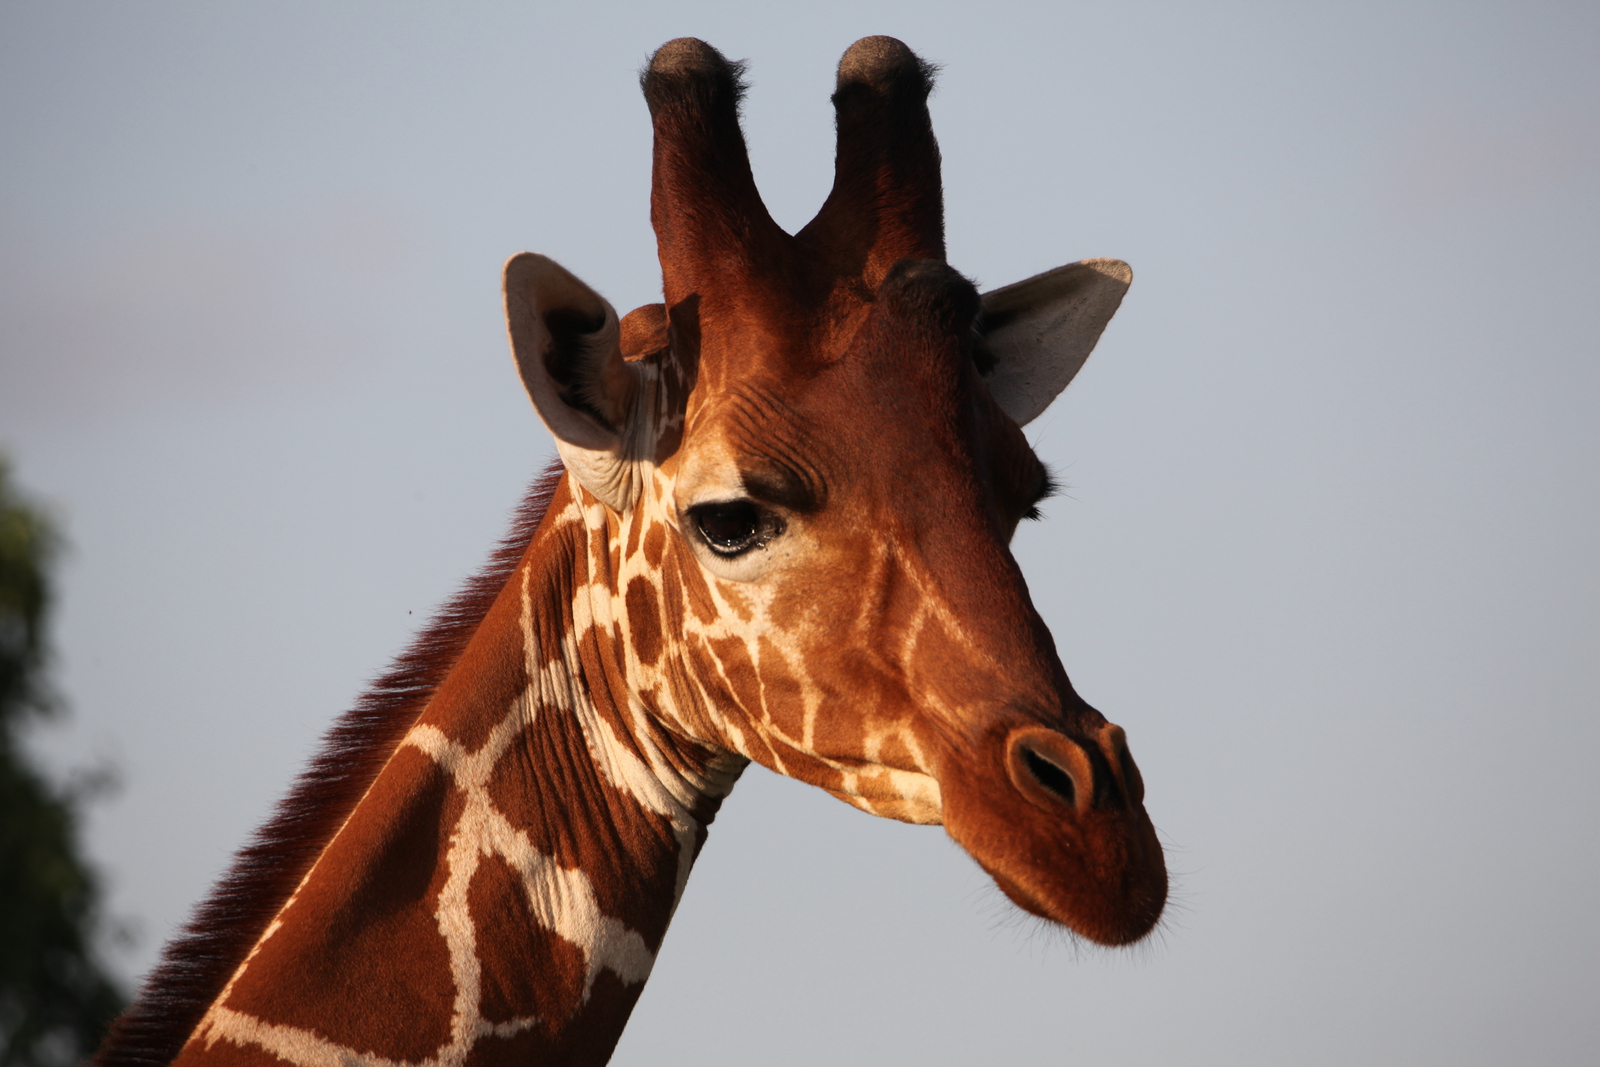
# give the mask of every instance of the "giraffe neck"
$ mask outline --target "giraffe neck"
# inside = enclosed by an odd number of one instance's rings
[[[616,533],[599,509],[584,509],[564,483],[521,563],[493,604],[458,662],[349,817],[271,923],[192,1035],[179,1061],[259,1059],[261,1051],[303,1067],[359,1062],[371,1065],[606,1061],[647,978],[705,831],[745,761],[670,733],[632,695],[610,608],[618,599]]]

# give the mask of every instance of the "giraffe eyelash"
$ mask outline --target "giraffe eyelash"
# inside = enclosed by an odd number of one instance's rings
[[[1040,507],[1043,501],[1058,494],[1062,488],[1061,484],[1047,467],[1044,471],[1042,483],[1033,496],[1032,500],[1024,511],[1022,516],[1024,520],[1039,520],[1044,517]]]

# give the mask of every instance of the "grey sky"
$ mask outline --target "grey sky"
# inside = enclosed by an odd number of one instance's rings
[[[625,309],[658,296],[648,212],[649,125],[634,75],[655,45],[691,33],[751,62],[746,127],[758,180],[779,223],[796,228],[819,206],[830,179],[832,65],[857,36],[890,32],[945,67],[932,111],[945,156],[950,259],[989,288],[1086,255],[1127,258],[1137,274],[1131,294],[1077,383],[1029,432],[1070,489],[1019,535],[1017,552],[1080,692],[1127,729],[1178,878],[1174,911],[1153,944],[1128,954],[1076,949],[1020,922],[941,832],[878,821],[755,769],[723,808],[616,1062],[971,1063],[999,1054],[1110,1064],[1569,1064],[1600,1058],[1600,807],[1593,795],[1600,734],[1600,10],[1589,4],[799,4],[6,4],[0,11],[0,437],[25,485],[55,504],[70,534],[58,664],[75,717],[38,741],[57,767],[114,760],[126,785],[89,826],[118,911],[142,931],[123,968],[140,971],[283,788],[326,726],[499,537],[508,509],[551,451],[507,358],[497,290],[500,263],[525,247],[552,255]]]

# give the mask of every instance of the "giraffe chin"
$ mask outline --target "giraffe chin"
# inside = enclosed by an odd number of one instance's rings
[[[1079,784],[1076,790],[1061,781],[1060,790],[1027,788],[1004,765],[1018,763],[1017,749],[1048,751],[1052,758],[1039,775],[1048,787],[1056,784],[1055,759],[1060,753],[1086,749],[1057,731],[1031,727],[1014,732],[1008,743],[983,745],[984,749],[1005,754],[987,761],[950,761],[941,777],[946,832],[977,861],[1012,902],[1031,914],[1065,926],[1084,938],[1109,947],[1137,943],[1156,927],[1165,906],[1168,883],[1163,853],[1152,823],[1134,791],[1095,786],[1084,774],[1108,777],[1108,764],[1084,759],[1064,770]],[[1123,749],[1122,769],[1134,770]]]

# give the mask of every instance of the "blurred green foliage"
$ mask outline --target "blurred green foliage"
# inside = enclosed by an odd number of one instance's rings
[[[81,796],[53,785],[31,765],[19,738],[26,726],[58,708],[43,674],[48,660],[47,626],[51,604],[50,569],[60,542],[49,520],[14,490],[8,464],[0,456],[0,1067],[60,1067],[77,1062],[96,1048],[107,1025],[124,1004],[122,994],[101,967],[93,946],[99,926],[98,885],[79,853],[76,812]]]

